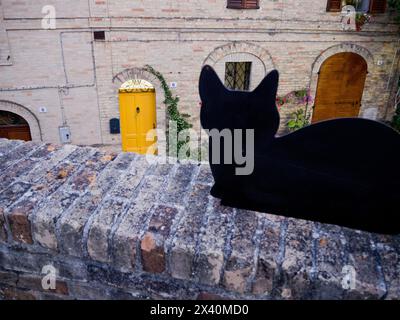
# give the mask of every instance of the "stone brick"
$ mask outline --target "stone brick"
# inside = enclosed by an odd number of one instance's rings
[[[343,233],[339,227],[335,226],[330,226],[319,224],[318,230],[318,234],[315,239],[317,244],[317,256],[316,261],[317,267],[316,282],[314,286],[314,294],[313,298],[318,299],[342,299],[345,289],[342,284],[343,283],[346,270],[345,268],[348,257],[346,250],[346,240]]]
[[[210,187],[203,185],[194,185],[187,198],[187,203],[184,211],[185,213],[178,225],[176,234],[173,241],[169,259],[170,259],[171,276],[180,279],[191,279],[193,270],[192,266],[195,255],[196,245],[198,239],[200,235],[203,220],[209,200]]]
[[[165,271],[166,267],[166,253],[165,242],[171,231],[172,224],[178,213],[177,209],[162,205],[155,207],[152,217],[151,217],[147,231],[141,241],[141,253],[143,269],[144,271],[152,273],[161,273]]]
[[[125,201],[118,199],[110,199],[106,200],[97,213],[92,224],[88,235],[87,246],[88,253],[92,259],[99,261],[106,262],[110,261],[108,241],[112,226],[119,215],[124,213],[126,209],[127,205]]]
[[[9,206],[22,196],[24,193],[30,189],[32,185],[30,184],[25,183],[21,182],[16,182],[0,193],[0,204],[2,208],[6,208]]]
[[[92,172],[97,176],[88,186],[87,192],[74,203],[70,209],[62,216],[58,222],[59,228],[59,236],[60,240],[59,245],[62,250],[70,255],[77,256],[83,255],[83,234],[84,228],[89,219],[95,212],[106,195],[116,183],[123,172],[116,168],[121,165],[121,162],[125,163],[126,156],[121,154],[114,161],[112,156],[103,156],[101,159],[101,166]]]
[[[262,232],[260,243],[256,274],[254,280],[252,290],[253,294],[260,295],[270,295],[275,287],[276,286],[279,264],[278,260],[280,252],[280,242],[281,222],[276,222],[276,217],[269,215],[264,217],[263,223],[264,225]]]
[[[123,171],[123,177],[114,188],[110,190],[109,197],[119,197],[124,198],[129,200],[133,197],[134,193],[137,189],[148,169],[149,165],[145,158],[141,157],[141,158],[133,160],[132,158],[129,158],[131,167],[128,171],[128,167],[124,172],[124,168],[118,169]],[[151,172],[152,175],[158,175],[154,172]]]
[[[142,182],[140,187],[137,191],[133,198],[134,199],[127,212],[122,218],[113,235],[113,264],[119,269],[125,271],[129,271],[135,266],[137,254],[137,246],[142,235],[146,228],[145,222],[151,213],[151,209],[155,201],[156,201],[163,189],[165,181],[165,177],[159,177],[150,175],[145,177]]]
[[[285,241],[285,252],[284,259],[282,263],[282,275],[283,285],[281,293],[283,298],[292,299],[306,299],[308,294],[312,293],[312,281],[311,274],[313,270],[313,227],[313,223],[307,221],[301,220],[288,219],[288,223]]]
[[[38,277],[29,275],[20,275],[18,279],[18,286],[19,288],[28,289],[36,291],[39,291],[53,293],[63,295],[68,295],[68,287],[66,283],[64,281],[56,280],[55,287],[54,289],[50,288],[51,289],[47,289],[43,288],[42,283],[42,277]]]
[[[71,155],[75,150],[76,152],[77,147],[72,145],[65,145],[61,148],[57,147],[56,146],[54,151],[52,152],[50,156],[40,160],[39,164],[37,165],[30,171],[23,176],[18,177],[23,181],[29,183],[33,183],[38,181],[62,161]]]
[[[220,201],[216,199],[212,199],[211,206],[209,215],[206,223],[206,227],[201,237],[198,253],[195,261],[194,274],[200,283],[211,285],[218,285],[220,281],[226,250],[227,237],[229,233],[229,229],[234,213],[234,209],[221,206]]]
[[[382,285],[382,276],[379,272],[375,253],[372,248],[371,237],[369,234],[353,230],[343,229],[345,235],[349,257],[347,264],[355,269],[355,289],[346,291],[344,295],[345,299],[379,299],[383,297],[385,293],[385,289]]]
[[[36,165],[39,161],[43,161],[45,159],[49,156],[51,157],[52,153],[56,148],[54,145],[48,144],[44,144],[46,145],[41,146],[27,158],[23,159],[15,164],[11,170],[7,170],[0,176],[1,186],[8,186],[17,179],[24,176],[29,172],[34,169]]]
[[[0,263],[1,267],[8,270],[12,270],[16,271],[36,273],[36,274],[40,273],[44,265],[50,264],[50,259],[43,255],[39,254],[34,254],[22,251],[18,252],[12,251],[6,247],[4,248],[0,247]]]
[[[12,152],[12,151],[23,143],[22,141],[17,140],[12,141],[7,139],[2,138],[0,142],[0,156],[2,160],[7,154],[8,154]]]
[[[4,211],[1,207],[0,209],[0,242],[5,242],[7,239],[6,223],[4,213]]]
[[[161,176],[167,176],[173,170],[174,166],[173,164],[165,163],[167,164],[158,163],[154,165],[153,166],[151,170],[152,175]]]
[[[32,210],[33,206],[23,207],[21,211],[14,212],[8,216],[11,232],[14,240],[28,244],[32,244],[33,242],[31,231],[31,225],[29,219],[28,221],[28,216],[27,211],[22,211],[26,209],[28,210]]]
[[[60,190],[49,197],[45,203],[39,204],[39,209],[33,217],[32,230],[34,240],[42,246],[48,248],[56,250],[58,247],[56,232],[56,223],[61,215],[81,196],[77,193],[71,193],[64,190]]]
[[[6,287],[4,288],[0,287],[0,297],[3,297],[4,300],[38,300],[40,296],[38,292],[36,292],[29,290],[23,290],[13,287]]]
[[[109,239],[111,236],[113,226],[115,225],[120,217],[124,215],[129,206],[130,200],[134,198],[134,194],[137,190],[149,165],[144,157],[132,162],[132,166],[117,184],[109,193],[109,199],[101,207],[94,217],[89,230],[87,244],[88,252],[92,259],[105,262],[110,261],[109,252]]]
[[[197,300],[209,300],[207,301],[216,300],[230,300],[220,295],[212,293],[206,292],[202,292],[197,296]]]
[[[225,266],[223,282],[224,287],[229,290],[244,294],[248,289],[250,278],[254,268],[254,254],[256,247],[254,240],[259,221],[257,215],[253,212],[238,210],[235,214],[233,231],[231,241],[231,252]]]
[[[38,148],[42,146],[42,144],[40,144],[32,142],[28,142],[19,145],[11,152],[4,155],[0,164],[0,172],[2,172],[15,163],[28,156]]]
[[[190,164],[186,164],[178,167],[174,175],[169,182],[164,195],[163,200],[168,204],[182,205],[185,199],[181,196],[186,193],[186,192],[189,187],[198,166]]]
[[[0,285],[14,286],[14,288],[17,284],[18,278],[18,274],[12,271],[0,270]]]
[[[78,168],[81,162],[87,157],[88,151],[87,149],[80,149],[75,153],[71,154],[66,160],[62,162],[53,169],[43,178],[36,184],[31,187],[29,191],[14,204],[9,210],[8,218],[10,222],[11,232],[14,240],[25,243],[32,244],[33,242],[31,231],[30,216],[34,211],[37,206],[37,203],[41,201],[46,201],[46,197],[58,189]]]
[[[201,183],[208,184],[212,184],[214,183],[214,179],[212,175],[210,166],[208,164],[206,165],[204,164],[200,166],[199,173],[196,179],[196,182]]]
[[[387,294],[386,299],[398,300],[400,296],[400,237],[394,238],[390,236],[376,235],[375,239],[376,243],[376,249],[379,255],[382,271],[384,275],[384,281],[387,288]]]

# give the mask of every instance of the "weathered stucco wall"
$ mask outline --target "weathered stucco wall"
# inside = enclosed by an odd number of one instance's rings
[[[7,299],[118,299],[159,298],[194,299],[199,298],[292,299],[296,298],[373,299],[400,299],[400,237],[376,235],[334,226],[223,207],[208,194],[213,181],[208,166],[192,164],[151,164],[142,156],[131,154],[109,154],[93,148],[21,142],[0,139],[0,298]],[[43,267],[53,265],[58,272],[55,290],[44,290],[41,285]]]
[[[124,1],[116,0],[94,1],[24,1],[2,0],[1,8],[4,18],[0,18],[0,37],[8,41],[0,41],[0,100],[13,102],[25,107],[38,118],[43,135],[43,141],[59,143],[58,126],[70,125],[72,144],[120,144],[120,136],[109,134],[109,119],[119,116],[119,110],[117,90],[120,83],[114,77],[127,70],[141,68],[148,63],[163,73],[168,82],[177,82],[178,87],[172,91],[181,98],[180,110],[191,115],[190,120],[199,131],[198,88],[198,77],[203,63],[214,64],[222,77],[224,58],[241,59],[251,56],[253,63],[252,87],[256,86],[260,78],[272,67],[277,68],[281,74],[279,94],[284,95],[294,90],[309,88],[315,94],[320,63],[331,54],[350,50],[364,53],[369,65],[369,72],[360,115],[387,120],[394,113],[390,97],[396,85],[398,77],[398,38],[397,27],[390,22],[387,14],[374,16],[373,22],[365,26],[362,32],[346,32],[342,30],[340,14],[326,12],[326,1],[307,1],[260,0],[260,10],[238,10],[226,9],[226,1]],[[54,5],[58,19],[55,30],[42,30],[43,5]],[[164,98],[158,83],[154,83],[157,89],[159,128],[165,128],[165,116],[162,112]],[[93,41],[93,30],[105,30],[106,41]],[[283,127],[288,110],[282,108]],[[48,113],[40,113],[39,108],[44,106],[48,108]],[[3,54],[11,55],[9,61]]]

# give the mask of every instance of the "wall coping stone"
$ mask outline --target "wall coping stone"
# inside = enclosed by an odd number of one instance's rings
[[[144,156],[126,153],[115,154],[88,147],[64,146],[32,142],[27,143],[0,139],[0,299],[145,299],[202,299],[206,298],[235,299],[400,299],[400,237],[379,235],[323,224],[225,207],[209,195],[213,179],[208,165],[188,163],[160,164],[148,163]],[[57,290],[47,291],[40,288],[42,267],[48,264],[53,265],[58,271]]]

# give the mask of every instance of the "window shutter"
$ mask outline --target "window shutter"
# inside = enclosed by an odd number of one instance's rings
[[[227,8],[236,9],[258,9],[259,7],[259,0],[228,0],[227,7]]]
[[[227,8],[237,9],[241,9],[242,7],[242,5],[243,1],[241,0],[228,0]]]
[[[373,14],[385,13],[387,5],[387,0],[371,0],[370,7],[370,8],[369,12]]]
[[[327,11],[330,12],[340,12],[342,8],[341,3],[343,2],[340,0],[328,0],[327,7]]]
[[[259,1],[257,0],[247,0],[243,1],[244,3],[244,8],[247,9],[258,9],[259,7]]]

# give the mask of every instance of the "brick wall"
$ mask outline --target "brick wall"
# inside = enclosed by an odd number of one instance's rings
[[[226,9],[226,0],[188,1],[130,1],[112,0],[96,1],[26,0],[22,1],[2,0],[0,18],[0,100],[10,101],[23,106],[36,116],[43,134],[42,141],[60,143],[58,127],[68,125],[71,130],[72,143],[86,145],[102,143],[120,145],[120,136],[109,134],[109,119],[119,117],[118,92],[119,82],[113,81],[116,75],[133,68],[137,69],[149,64],[162,72],[168,82],[177,82],[178,87],[172,91],[181,98],[180,110],[191,115],[190,121],[196,130],[200,130],[198,104],[198,77],[203,63],[213,64],[222,78],[224,74],[223,62],[230,57],[237,59],[246,57],[254,62],[252,82],[253,87],[272,66],[281,72],[279,94],[284,95],[294,90],[309,88],[315,96],[320,63],[336,52],[351,51],[362,52],[369,65],[369,72],[360,116],[380,119],[390,119],[393,113],[392,97],[398,78],[398,31],[388,14],[374,16],[373,22],[365,26],[362,32],[346,32],[341,29],[340,13],[326,13],[326,1],[261,0],[259,10],[238,10]],[[58,18],[55,30],[42,30],[43,5],[54,5]],[[157,93],[158,128],[165,129],[164,98],[159,83],[154,83]],[[106,30],[106,40],[102,42],[92,41],[93,30]],[[285,126],[287,114],[293,110],[282,109],[282,130]],[[47,107],[48,113],[39,113],[40,107]],[[10,60],[3,63],[4,56],[10,52]]]
[[[90,148],[5,140],[0,139],[0,298],[5,299],[196,299],[200,298],[289,299],[301,298],[327,299],[400,299],[400,279],[398,265],[400,261],[400,238],[366,233],[339,227],[224,207],[208,194],[213,180],[207,165],[150,163],[142,156],[127,153],[113,154]],[[43,268],[50,265],[57,269],[56,289],[46,290],[42,288]],[[347,278],[351,285],[343,284]]]

